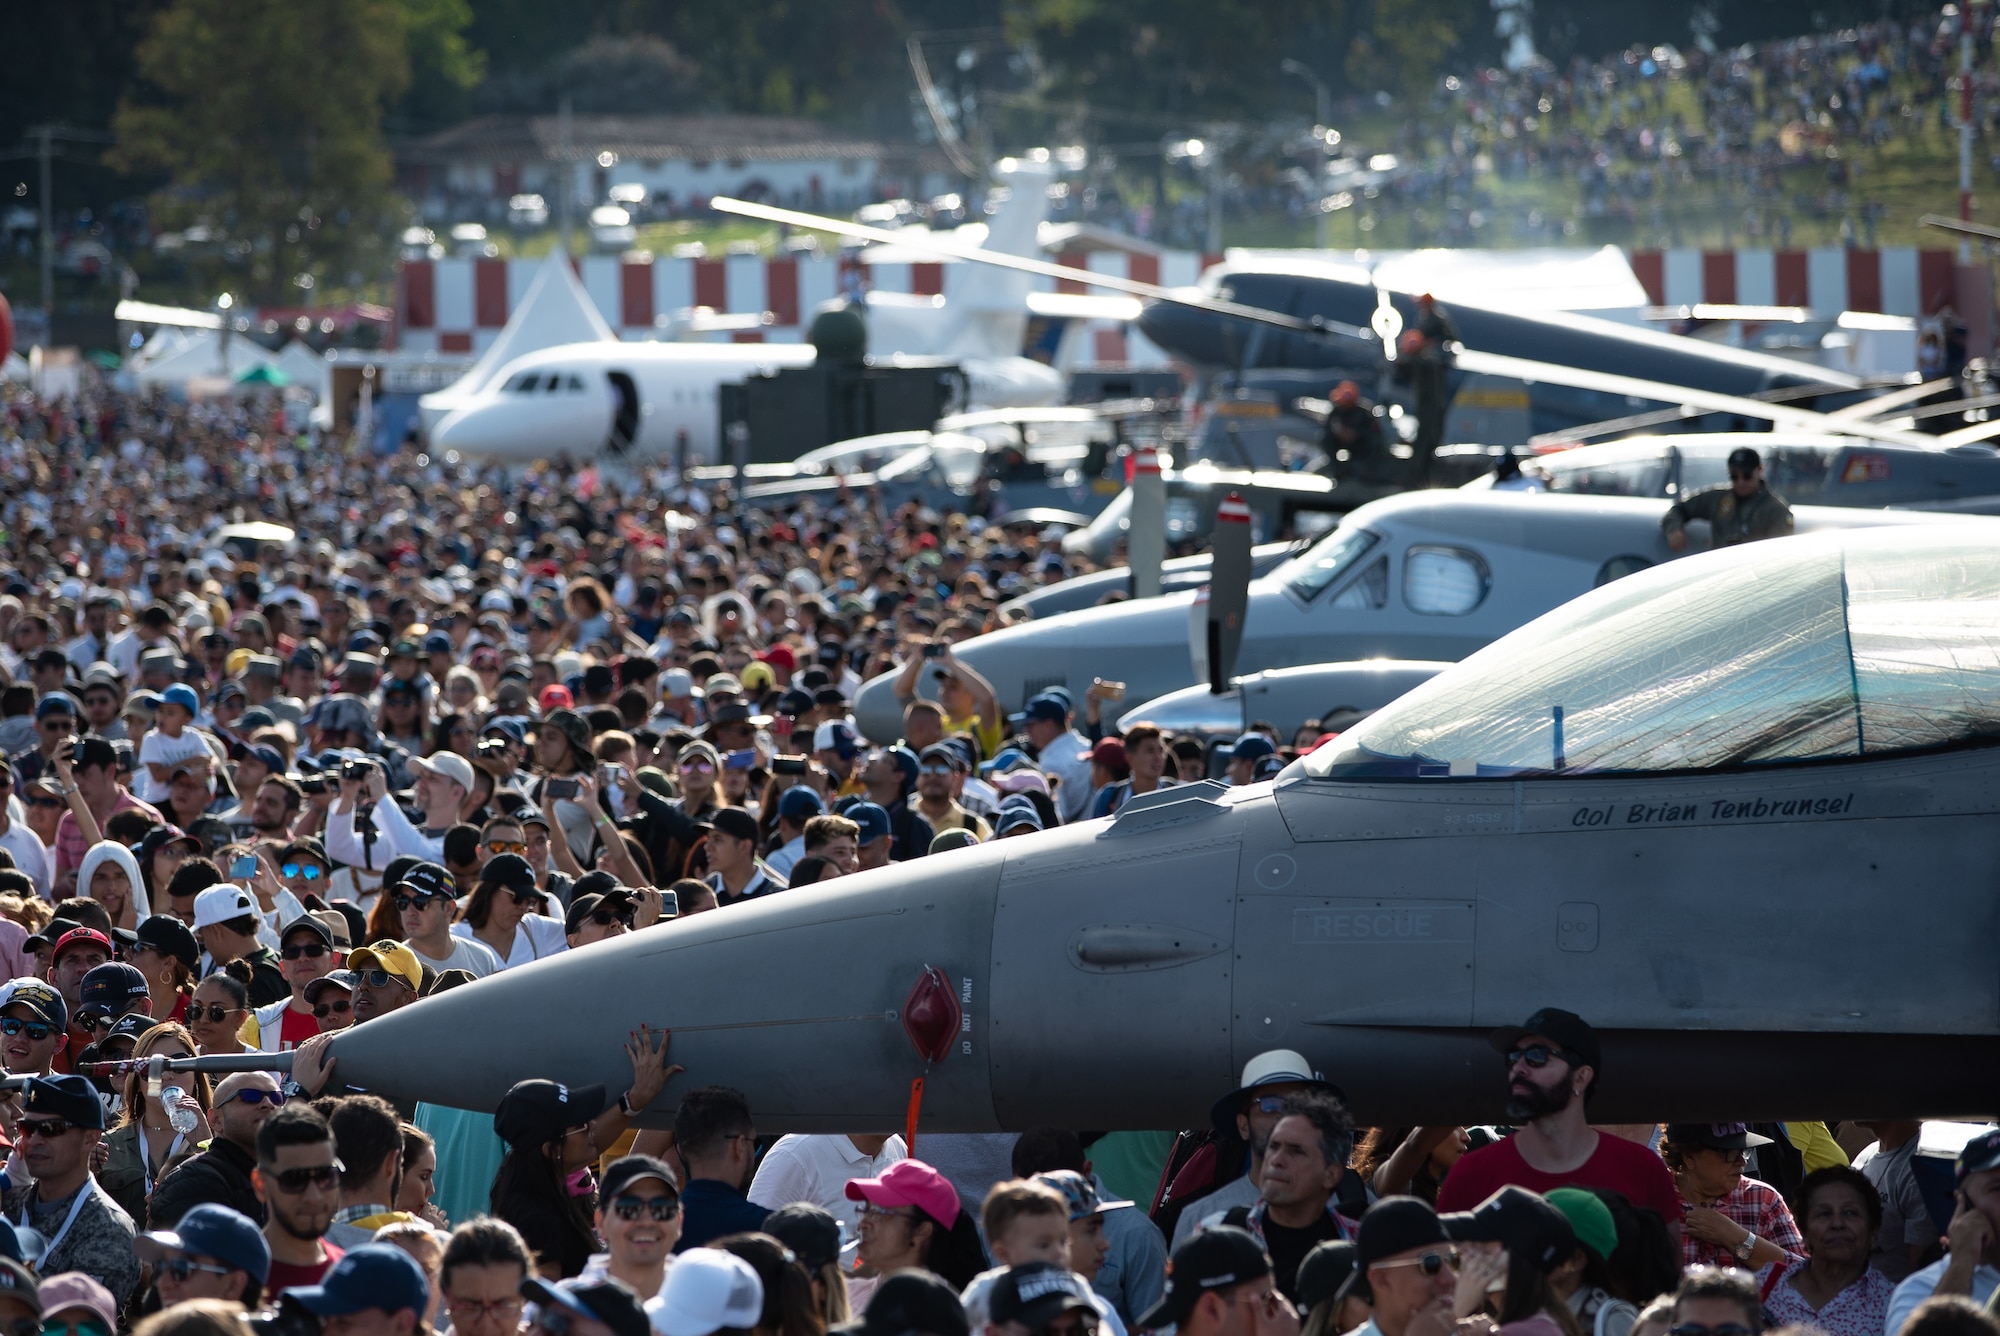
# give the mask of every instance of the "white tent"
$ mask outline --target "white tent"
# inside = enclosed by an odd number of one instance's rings
[[[420,397],[419,412],[423,431],[428,433],[448,414],[495,380],[502,369],[519,357],[551,347],[578,343],[616,341],[616,335],[593,303],[561,249],[552,251],[498,336],[463,377],[444,389]]]
[[[128,368],[140,385],[168,384],[185,386],[192,381],[218,380],[226,383],[259,364],[278,364],[279,359],[249,338],[240,334],[229,337],[225,345],[221,334],[215,330],[185,331],[178,347],[163,349],[162,355]]]
[[[325,402],[330,396],[331,376],[329,362],[301,341],[295,339],[283,346],[274,361],[290,378],[293,384],[311,391],[316,401]]]

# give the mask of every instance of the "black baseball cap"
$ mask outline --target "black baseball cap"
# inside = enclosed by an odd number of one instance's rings
[[[714,830],[738,839],[756,842],[758,837],[757,820],[742,808],[726,807],[714,812],[709,823]]]
[[[773,1212],[766,1219],[763,1229],[790,1249],[808,1271],[814,1272],[837,1261],[841,1250],[841,1232],[839,1223],[829,1212],[809,1202],[794,1202]]]
[[[994,1324],[1014,1322],[1031,1329],[1042,1328],[1062,1313],[1081,1310],[1096,1313],[1091,1291],[1079,1275],[1048,1262],[1036,1262],[1009,1268],[996,1279],[989,1293],[989,1312]]]
[[[591,913],[601,908],[614,913],[622,909],[629,909],[634,901],[634,893],[625,887],[616,887],[610,891],[600,894],[575,895],[568,908],[565,917],[565,934],[577,934]]]
[[[1727,467],[1732,470],[1761,468],[1761,457],[1754,448],[1742,446],[1732,450],[1727,459]]]
[[[848,1336],[904,1336],[908,1333],[922,1333],[926,1336],[970,1336],[970,1323],[957,1291],[941,1278],[928,1271],[909,1269],[895,1271],[879,1282],[862,1319],[830,1329]]]
[[[134,967],[121,961],[108,961],[89,970],[81,980],[78,1011],[121,1017],[137,1002],[149,998],[149,989],[144,975]]]
[[[1544,1274],[1574,1255],[1578,1240],[1566,1216],[1543,1196],[1518,1185],[1504,1185],[1470,1212],[1449,1213],[1438,1218],[1447,1235],[1455,1241],[1504,1243],[1510,1253],[1526,1255]]]
[[[1503,1055],[1518,1047],[1523,1039],[1534,1034],[1554,1040],[1601,1076],[1602,1072],[1600,1045],[1594,1029],[1575,1013],[1552,1007],[1545,1007],[1532,1014],[1523,1026],[1497,1028],[1489,1036],[1489,1044]]]
[[[419,861],[405,871],[395,885],[399,887],[405,887],[421,896],[430,896],[456,899],[456,886],[454,877],[442,864],[429,861]]]
[[[642,1299],[622,1282],[608,1276],[588,1283],[578,1279],[552,1283],[532,1276],[522,1283],[521,1294],[545,1308],[558,1307],[603,1324],[616,1336],[651,1336],[652,1328]]]
[[[481,870],[480,879],[482,883],[509,890],[530,891],[537,890],[537,881],[533,868],[522,856],[511,853],[493,855]]]
[[[601,1084],[571,1087],[546,1079],[532,1079],[517,1083],[506,1092],[494,1116],[494,1131],[510,1146],[536,1147],[561,1138],[568,1130],[590,1122],[603,1111],[607,1103],[605,1087]]]
[[[286,923],[278,935],[281,946],[297,931],[306,931],[312,934],[330,950],[334,948],[335,944],[331,927],[310,911]]]
[[[1323,1242],[1312,1249],[1300,1263],[1295,1284],[1298,1303],[1308,1312],[1321,1303],[1335,1298],[1355,1269],[1356,1245],[1352,1241],[1335,1239]]]
[[[679,1191],[671,1171],[665,1162],[652,1155],[624,1155],[608,1165],[599,1181],[598,1198],[599,1202],[608,1202],[633,1183],[652,1178],[661,1180],[671,1194],[678,1197]]]
[[[1219,1225],[1197,1231],[1172,1253],[1165,1294],[1150,1310],[1139,1316],[1137,1326],[1154,1329],[1183,1324],[1202,1294],[1262,1278],[1273,1271],[1271,1262],[1262,1244],[1248,1231],[1235,1226]]]
[[[105,1123],[104,1107],[95,1088],[87,1078],[79,1075],[28,1078],[25,1088],[24,1113],[63,1118],[73,1126],[103,1130]]]
[[[1962,1187],[1969,1175],[2000,1169],[2000,1128],[1987,1131],[1967,1142],[1957,1158],[1955,1165],[1955,1186]]]
[[[192,931],[179,919],[167,914],[154,914],[141,921],[133,935],[133,948],[151,948],[160,954],[181,961],[192,973],[198,966],[200,952]]]
[[[1772,1138],[1752,1133],[1744,1122],[1726,1123],[1687,1123],[1666,1125],[1664,1137],[1679,1146],[1697,1146],[1723,1150],[1745,1150],[1774,1143]]]
[[[1451,1240],[1433,1206],[1422,1199],[1409,1196],[1391,1196],[1379,1199],[1363,1216],[1356,1233],[1356,1271],[1361,1274],[1372,1264],[1405,1251],[1434,1245],[1447,1246]]]

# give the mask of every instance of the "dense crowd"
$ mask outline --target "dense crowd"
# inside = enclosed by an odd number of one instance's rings
[[[1110,1335],[1175,1328],[1196,1336],[1487,1336],[1740,1336],[1792,1323],[1834,1336],[1994,1336],[1983,1305],[2000,1283],[2000,1131],[1970,1135],[1953,1168],[1958,1206],[1939,1219],[1917,1184],[1918,1124],[1793,1124],[1592,1128],[1584,1113],[1603,1063],[1589,1024],[1552,1009],[1494,1037],[1512,1128],[1355,1128],[1339,1087],[1290,1051],[1259,1054],[1197,1132],[1096,1134],[1051,1126],[1016,1135],[760,1135],[746,1097],[725,1085],[672,1091],[672,1127],[636,1126],[679,1074],[660,1034],[634,1031],[626,1090],[521,1081],[490,1116],[342,1086],[327,1055],[338,1032],[527,963],[863,870],[1114,812],[1135,795],[1208,775],[1250,784],[1323,739],[1254,729],[1224,746],[1109,721],[1117,684],[1037,694],[1011,715],[951,646],[1009,621],[1003,599],[1074,571],[1051,536],[853,498],[763,514],[664,474],[632,479],[544,467],[515,480],[288,434],[244,403],[182,405],[92,391],[76,404],[6,400],[0,497],[0,1050],[6,1159],[0,1297],[13,1336],[245,1331],[336,1336],[505,1336],[529,1326],[550,1336]],[[904,705],[899,737],[863,737],[849,710],[862,681],[888,672]],[[284,1052],[290,1071],[173,1071],[149,1060]]]

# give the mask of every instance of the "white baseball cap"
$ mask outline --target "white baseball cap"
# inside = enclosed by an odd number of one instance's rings
[[[469,793],[473,787],[475,778],[472,765],[466,758],[454,752],[442,750],[428,758],[410,757],[407,764],[411,769],[431,772],[456,782]]]
[[[194,906],[194,925],[196,929],[226,922],[245,916],[258,916],[260,912],[255,899],[248,890],[229,883],[222,883],[197,893]]]
[[[718,1249],[698,1248],[676,1256],[658,1295],[645,1305],[653,1331],[661,1336],[708,1336],[723,1328],[752,1328],[759,1324],[763,1309],[763,1288],[757,1272],[743,1259]]]

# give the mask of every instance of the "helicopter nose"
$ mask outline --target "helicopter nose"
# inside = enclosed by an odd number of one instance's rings
[[[1220,318],[1208,312],[1168,302],[1150,301],[1143,307],[1137,321],[1140,333],[1164,350],[1195,364],[1214,365],[1227,361],[1223,354]]]

